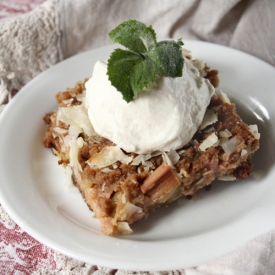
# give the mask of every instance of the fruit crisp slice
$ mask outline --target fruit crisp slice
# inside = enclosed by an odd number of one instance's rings
[[[191,141],[185,147],[169,152],[157,152],[141,155],[125,152],[109,140],[97,135],[89,121],[85,104],[85,81],[77,83],[74,88],[58,93],[56,97],[59,108],[54,112],[45,115],[44,120],[48,125],[44,141],[45,147],[51,148],[58,157],[58,164],[71,167],[73,183],[77,186],[88,206],[100,221],[102,232],[107,235],[113,235],[117,233],[130,234],[132,230],[129,225],[143,217],[147,217],[149,212],[163,204],[168,204],[180,197],[193,195],[197,190],[209,185],[216,179],[244,180],[249,176],[252,165],[251,159],[252,155],[259,147],[259,135],[255,126],[247,126],[235,112],[235,107],[228,99],[225,94],[213,96],[206,112],[204,120]],[[206,77],[216,85],[218,83],[217,71],[204,70]]]

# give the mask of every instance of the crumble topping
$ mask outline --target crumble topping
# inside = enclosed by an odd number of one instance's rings
[[[100,220],[102,232],[107,235],[122,234],[128,234],[133,233],[130,224],[140,219],[147,217],[150,212],[162,204],[168,204],[183,195],[188,198],[204,187],[210,186],[214,178],[223,181],[244,180],[250,175],[252,166],[251,159],[253,154],[259,147],[259,134],[256,125],[246,125],[236,113],[234,104],[227,100],[224,94],[219,95],[214,94],[208,107],[202,125],[189,143],[182,148],[168,152],[154,152],[146,154],[127,153],[110,141],[97,135],[87,121],[87,114],[85,110],[85,81],[76,83],[75,88],[57,94],[57,101],[60,106],[57,111],[49,113],[43,118],[48,125],[48,127],[44,140],[45,147],[51,148],[58,157],[58,162],[72,172],[72,178],[74,183],[79,189],[89,208],[95,213],[95,217]],[[81,121],[75,119],[76,111],[80,113]]]
[[[111,141],[97,134],[89,120],[87,109],[85,84],[88,79],[76,83],[75,88],[70,88],[56,95],[56,100],[60,107],[55,112],[51,112],[45,115],[44,120],[48,126],[44,141],[45,147],[52,148],[54,154],[58,156],[58,163],[64,166],[82,195],[89,208],[95,213],[95,218],[100,220],[102,232],[107,235],[124,234],[129,234],[133,232],[130,225],[140,219],[147,217],[149,213],[161,205],[170,203],[183,196],[189,198],[202,188],[209,188],[215,179],[222,181],[244,180],[250,175],[252,166],[251,158],[253,154],[259,147],[259,135],[257,125],[246,125],[236,113],[235,106],[224,92],[220,90],[220,95],[214,94],[206,111],[201,124],[189,143],[178,149],[167,151],[157,151],[139,154],[132,152],[128,153]],[[184,56],[189,59],[198,70],[201,76],[209,80],[216,88],[219,82],[217,70],[212,70],[202,61],[192,59],[190,52],[183,50]]]

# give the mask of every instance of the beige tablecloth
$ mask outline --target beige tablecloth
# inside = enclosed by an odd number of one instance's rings
[[[48,0],[34,10],[23,15],[0,21],[0,113],[11,97],[19,91],[21,87],[38,74],[46,69],[62,60],[79,52],[104,45],[109,44],[108,32],[121,22],[133,18],[153,26],[157,33],[159,40],[169,37],[207,41],[229,46],[251,54],[258,57],[275,66],[275,0],[256,0],[252,1],[240,0],[221,1],[217,0],[138,0],[127,1],[123,0],[84,0],[80,1],[66,0]],[[25,234],[8,216],[0,206],[1,213],[0,228],[1,233],[0,246],[0,274],[120,274],[134,274],[130,271],[114,270],[90,265],[76,261],[43,246],[30,237],[26,237],[31,244],[40,247],[40,255],[44,255],[35,266],[18,259],[18,255],[7,235],[10,229],[17,234]],[[228,274],[275,274],[275,230],[254,239],[230,253],[194,268],[162,273],[194,275]]]

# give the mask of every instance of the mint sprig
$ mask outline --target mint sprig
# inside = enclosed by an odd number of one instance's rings
[[[130,20],[121,24],[109,33],[110,38],[114,43],[119,43],[129,50],[115,49],[108,60],[107,72],[109,79],[114,87],[123,94],[123,99],[129,102],[133,100],[143,88],[145,88],[161,76],[174,77],[178,77],[182,76],[182,72],[184,61],[182,54],[181,47],[183,43],[180,38],[177,42],[172,40],[157,42],[155,32],[151,26],[148,27],[143,23],[136,20]]]

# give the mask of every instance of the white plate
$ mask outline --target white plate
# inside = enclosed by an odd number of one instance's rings
[[[215,182],[210,193],[202,189],[198,194],[199,199],[192,201],[181,199],[168,207],[164,207],[151,214],[147,221],[141,220],[133,226],[134,234],[126,236],[110,237],[101,235],[99,222],[92,218],[92,212],[88,210],[77,189],[67,184],[67,179],[63,168],[57,165],[57,160],[50,150],[43,148],[42,143],[45,127],[42,118],[44,114],[55,109],[55,94],[65,88],[74,86],[75,82],[91,76],[94,63],[99,59],[106,60],[114,45],[93,50],[77,55],[54,66],[34,79],[14,97],[0,117],[0,173],[1,177],[0,192],[1,202],[15,222],[36,239],[58,251],[85,262],[115,268],[138,270],[169,270],[189,267],[198,265],[230,251],[252,238],[268,231],[275,227],[275,187],[274,183],[275,141],[275,110],[274,106],[275,98],[274,90],[275,69],[264,62],[249,55],[226,47],[202,42],[186,41],[184,47],[191,49],[194,57],[205,60],[211,67],[219,69],[221,83],[220,88],[230,96],[236,103],[239,112],[247,124],[258,124],[261,135],[261,149],[254,155],[255,166],[254,170],[264,170],[267,174],[259,180],[250,177],[246,182]]]

